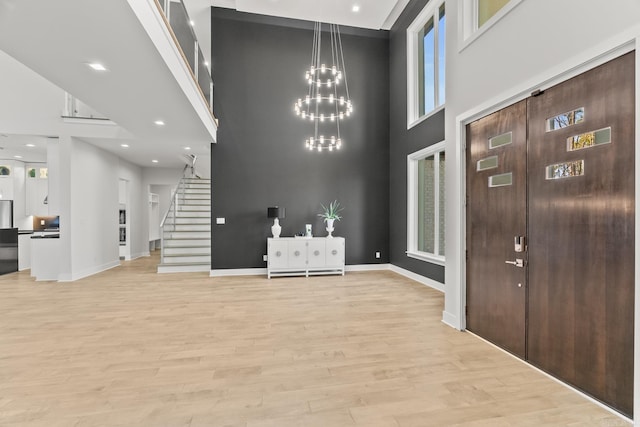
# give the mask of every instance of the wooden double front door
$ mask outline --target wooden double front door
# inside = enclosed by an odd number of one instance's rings
[[[635,113],[635,53],[631,52],[541,93],[469,124],[467,130],[467,329],[483,337],[631,417],[633,404],[633,327],[634,323]]]

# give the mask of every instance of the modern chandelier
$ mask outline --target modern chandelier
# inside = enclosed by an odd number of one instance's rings
[[[309,86],[308,94],[303,98],[298,99],[294,105],[296,115],[313,123],[314,127],[313,136],[308,137],[305,141],[306,149],[320,151],[326,150],[330,151],[341,149],[342,141],[340,134],[340,122],[351,115],[353,108],[349,95],[340,31],[338,25],[330,24],[328,33],[330,49],[322,51],[322,26],[321,22],[315,22],[311,62],[310,68],[305,72],[304,76]]]

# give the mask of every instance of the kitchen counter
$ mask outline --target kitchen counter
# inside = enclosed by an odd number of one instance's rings
[[[43,240],[41,239],[59,239],[60,234],[58,228],[52,228],[50,229],[22,229],[18,231],[18,268],[20,271],[32,268],[32,242],[38,242]],[[39,260],[36,261],[36,273],[37,273],[42,262]],[[59,240],[50,240],[53,242],[57,242]],[[43,250],[35,250],[41,253]],[[32,277],[34,274],[32,271]]]
[[[58,280],[59,272],[59,259],[60,245],[59,234],[46,236],[31,236],[31,276],[38,280]]]

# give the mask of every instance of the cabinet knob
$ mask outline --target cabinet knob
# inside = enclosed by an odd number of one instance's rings
[[[281,255],[281,252],[279,251],[278,251],[274,254],[278,257],[282,256]]]
[[[300,255],[300,252],[296,250],[294,253],[294,257],[295,255],[296,257]]]
[[[332,255],[337,255],[338,251],[335,249],[331,251]]]
[[[315,256],[319,256],[320,252],[317,250],[315,250],[314,253]]]

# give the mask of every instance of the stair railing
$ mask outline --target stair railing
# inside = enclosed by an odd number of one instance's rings
[[[173,226],[172,232],[176,230],[177,221],[176,220],[177,216],[178,200],[180,193],[184,197],[186,186],[185,175],[180,180],[178,184],[171,197],[170,205],[162,220],[160,224],[161,232],[161,263],[164,259],[164,237],[165,227],[169,218],[170,214],[173,213],[172,218],[172,223],[168,224]]]

